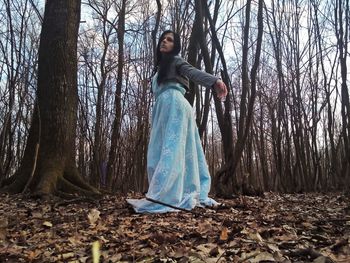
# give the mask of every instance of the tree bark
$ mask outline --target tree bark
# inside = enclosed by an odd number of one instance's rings
[[[155,26],[151,33],[152,37],[152,45],[153,51],[154,57],[153,55],[154,60],[154,64],[153,62],[154,66],[156,62],[157,42],[157,34],[159,26],[161,15],[162,10],[162,6],[160,0],[156,0],[157,6],[157,13]]]
[[[204,23],[204,17],[202,1],[200,0],[195,0],[195,13],[196,11],[195,19],[190,39],[189,48],[189,63],[195,66],[201,60],[197,61],[198,51],[198,47],[200,48],[204,63],[206,72],[213,74],[212,60],[210,56],[206,41],[203,23]],[[208,118],[209,114],[210,94],[210,89],[207,88],[205,91],[205,96],[204,103],[199,103],[201,99],[200,91],[196,84],[191,83],[190,88],[190,92],[186,93],[186,97],[192,106],[196,96],[196,111],[197,115],[196,120],[199,132],[200,138],[202,138],[207,126]]]
[[[335,16],[336,20],[335,22],[336,30],[337,44],[339,52],[339,57],[341,76],[341,101],[342,129],[342,136],[344,147],[344,157],[342,161],[341,173],[344,181],[350,181],[350,104],[349,93],[347,85],[347,59],[348,51],[349,21],[350,20],[349,13],[349,0],[344,1],[340,0],[336,1]]]
[[[117,78],[117,82],[114,106],[115,104],[115,117],[113,121],[112,131],[111,146],[108,159],[107,168],[107,174],[106,187],[108,190],[112,190],[112,183],[115,175],[115,171],[119,169],[116,167],[117,161],[117,149],[120,136],[121,116],[122,107],[121,102],[121,97],[123,78],[124,56],[124,46],[125,24],[125,16],[126,2],[127,1],[123,0],[119,13],[118,26],[117,36],[118,40],[118,61]]]
[[[203,15],[201,11],[202,10],[201,3],[201,2],[196,0],[195,3],[195,17],[189,41],[188,50],[188,63],[195,67],[197,67],[198,54],[199,48],[199,39],[201,38],[201,34],[203,25]],[[196,95],[196,89],[198,88],[196,84],[190,81],[189,90],[185,95],[185,96],[189,103],[193,106],[195,97]]]

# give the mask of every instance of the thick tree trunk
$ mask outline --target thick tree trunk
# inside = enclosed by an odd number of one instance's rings
[[[41,35],[39,51],[38,83],[37,100],[27,143],[21,166],[13,178],[13,182],[3,188],[9,192],[16,193],[29,189],[32,194],[43,195],[58,194],[62,192],[69,193],[76,193],[86,195],[99,195],[98,191],[86,184],[79,174],[75,164],[75,142],[78,98],[77,89],[77,42],[80,14],[80,0],[52,0],[46,2],[44,20]]]

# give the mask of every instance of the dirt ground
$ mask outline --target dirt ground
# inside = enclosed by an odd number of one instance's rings
[[[131,193],[126,196],[105,196],[102,200],[94,201],[79,198],[69,201],[56,200],[46,201],[25,198],[19,195],[13,196],[0,194],[0,262],[206,262],[210,263],[221,262],[308,262],[322,263],[327,262],[350,262],[350,197],[342,193],[283,194],[267,193],[260,197],[238,196],[229,200],[217,199],[222,205],[214,209],[205,208],[197,208],[190,212],[183,211],[163,214],[135,214],[125,202],[126,197],[140,198],[139,194]]]

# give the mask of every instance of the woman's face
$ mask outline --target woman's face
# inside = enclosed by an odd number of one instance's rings
[[[174,47],[174,37],[173,33],[166,33],[160,41],[161,41],[160,45],[160,49],[159,49],[161,53],[168,53],[172,51]]]

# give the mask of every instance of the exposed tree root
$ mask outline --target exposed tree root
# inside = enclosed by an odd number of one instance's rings
[[[47,201],[53,200],[54,197],[55,196],[47,193],[36,191],[37,192],[29,193],[23,193],[23,195],[27,196],[34,199],[38,199],[42,200]]]
[[[35,154],[34,158],[33,167],[30,175],[23,190],[22,189],[22,193],[25,193],[28,189],[28,188],[30,185],[34,177],[35,172],[37,163],[38,155],[38,153],[40,145],[41,144],[37,143],[35,149]]]
[[[83,188],[79,186],[72,183],[63,177],[59,177],[58,179],[57,186],[58,191],[61,191],[61,193],[71,194],[75,194],[79,196],[82,196],[94,198],[99,198],[102,196],[101,195],[97,190],[95,191],[91,191]]]
[[[71,167],[67,168],[63,176],[64,180],[65,179],[74,185],[75,185],[84,190],[92,192],[96,194],[96,195],[100,195],[101,194],[99,190],[98,190],[94,187],[88,184],[80,175],[76,167],[74,166],[69,166]]]
[[[80,175],[75,165],[66,165],[60,160],[53,161],[45,160],[40,161],[45,162],[36,169],[34,168],[29,175],[28,169],[20,169],[14,176],[3,182],[3,185],[0,191],[14,194],[18,193],[29,194],[30,198],[51,199],[56,195],[62,198],[69,199],[75,198],[78,196],[90,197],[96,199],[102,196],[101,192],[97,189],[89,185]]]
[[[55,195],[61,198],[68,199],[77,198],[77,196],[94,199],[95,200],[101,198],[102,194],[95,188],[85,183],[78,173],[73,173],[68,176],[67,172],[65,175],[71,180],[66,179],[62,174],[62,172],[57,172],[51,171],[50,174],[46,173],[46,176],[40,180],[36,186],[29,187],[28,183],[23,185],[23,183],[15,178],[11,180],[12,182],[8,185],[4,185],[0,190],[1,193],[19,194],[17,193],[28,194],[32,198],[38,198],[47,200],[52,199]],[[25,186],[28,191],[25,192],[23,191]]]
[[[230,177],[228,174],[231,168],[229,164],[224,164],[220,170],[216,173],[215,178],[215,184],[217,189],[216,194],[218,197],[223,198],[232,198],[234,192],[229,181],[230,181]]]

